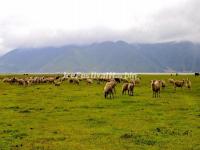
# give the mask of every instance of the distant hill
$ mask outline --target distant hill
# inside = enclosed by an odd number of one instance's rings
[[[0,73],[13,72],[81,72],[88,72],[92,71],[101,72],[169,72],[173,71],[178,72],[191,72],[200,71],[200,45],[189,42],[178,42],[156,43],[151,44],[141,43],[134,43],[130,44],[123,41],[113,42],[108,41],[100,43],[96,43],[89,45],[84,45],[80,46],[76,45],[68,45],[60,47],[31,48],[22,48],[13,50],[4,55],[0,57]]]

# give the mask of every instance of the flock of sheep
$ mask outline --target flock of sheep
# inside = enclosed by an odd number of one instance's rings
[[[88,84],[93,84],[95,80],[97,84],[105,83],[104,89],[103,93],[105,98],[114,98],[114,94],[116,94],[116,92],[115,88],[117,84],[122,82],[122,95],[126,94],[127,91],[128,95],[132,96],[134,95],[134,91],[135,85],[140,84],[141,84],[141,78],[139,77],[134,77],[133,79],[117,78],[90,78],[86,77],[82,78],[77,76],[67,76],[45,77],[30,77],[28,76],[24,78],[15,78],[17,77],[5,78],[4,77],[3,82],[12,84],[16,84],[24,86],[29,86],[35,84],[46,83],[50,83],[55,85],[56,86],[60,86],[61,83],[66,80],[70,83],[79,85],[81,81],[85,81],[87,85]],[[161,88],[165,88],[166,84],[167,83],[163,80],[151,80],[151,88],[153,93],[153,97],[160,97],[160,94]],[[190,89],[191,89],[191,82],[188,78],[185,80],[177,80],[170,78],[169,78],[168,82],[173,85],[175,90],[176,90],[177,87],[183,88],[184,86]]]
[[[122,86],[122,95],[126,94],[127,90],[128,91],[128,95],[133,96],[134,92],[135,83],[136,84],[140,84],[141,80],[141,78],[135,78],[133,79],[132,79],[129,81],[126,79],[123,80],[124,84]],[[117,82],[115,77],[114,79],[110,79],[110,81],[109,81],[105,84],[104,91],[104,97],[107,98],[108,96],[109,94],[110,96],[110,98],[114,98],[114,93],[116,93],[115,87],[117,84]],[[120,78],[116,78],[119,80],[121,80]]]
[[[12,84],[16,84],[25,86],[29,86],[33,84],[48,83],[56,83],[56,80],[60,78],[58,77],[45,77],[47,78],[43,77],[33,77],[19,78],[13,77],[11,78],[5,78],[4,77],[3,82]]]
[[[133,96],[134,90],[135,85],[140,83],[141,79],[142,78],[138,78],[134,79],[131,79],[129,82],[123,83],[122,88],[122,95],[126,94],[126,91],[128,91],[128,95]],[[153,93],[153,97],[160,97],[160,92],[162,87],[164,89],[166,86],[166,82],[163,80],[151,80],[151,88]],[[107,82],[104,88],[104,97],[107,98],[109,94],[110,96],[110,98],[114,98],[114,93],[116,93],[115,88],[115,87],[117,83],[114,79],[112,79],[108,82]],[[189,81],[188,77],[185,81],[185,79],[181,80],[176,80],[171,78],[167,81],[173,85],[175,90],[176,90],[177,87],[183,88],[183,86],[188,87],[186,88],[191,89],[192,84],[190,79]]]

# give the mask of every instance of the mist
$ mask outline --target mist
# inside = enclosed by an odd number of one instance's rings
[[[143,0],[139,2],[136,0],[124,0],[126,1],[118,0],[116,1],[112,0],[108,2],[104,0],[102,1],[98,0],[94,1],[88,0],[84,2],[77,0],[73,2],[67,1],[54,1],[50,2],[46,1],[41,2],[29,0],[30,1],[17,1],[15,5],[8,1],[4,3],[0,6],[0,54],[3,54],[15,48],[28,47],[37,47],[54,46],[58,47],[63,45],[72,44],[88,44],[96,42],[122,40],[131,43],[138,42],[142,43],[146,42],[148,43],[172,41],[185,41],[200,42],[200,11],[198,7],[200,4],[199,0],[171,0],[164,2],[161,0],[153,0],[149,2]]]

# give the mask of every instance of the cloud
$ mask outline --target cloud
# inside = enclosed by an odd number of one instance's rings
[[[200,6],[200,1],[196,0],[191,0],[174,7],[166,9],[160,12],[154,16],[150,28],[151,32],[154,32],[156,39],[161,41],[174,40],[188,40],[192,41],[199,42],[200,32],[200,25],[199,27],[200,19],[200,9],[197,7]]]
[[[119,0],[112,0],[108,2],[104,0],[101,1],[97,0],[95,1],[87,0],[83,3],[78,0],[73,1],[73,4],[70,0],[63,4],[64,1],[42,2],[42,3],[29,0],[29,2],[23,0],[21,3],[11,6],[8,2],[0,15],[0,54],[19,47],[32,47],[55,46],[59,46],[67,44],[88,44],[94,42],[99,42],[109,40],[113,41],[122,40],[129,42],[157,42],[177,40],[177,41],[184,40],[188,40],[196,42],[200,42],[200,9],[197,7],[200,6],[200,1],[196,0],[171,0],[164,2],[161,0],[153,0],[148,2],[144,0],[139,1],[131,0],[127,0],[123,1]]]

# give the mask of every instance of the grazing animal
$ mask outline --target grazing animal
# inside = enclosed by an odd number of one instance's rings
[[[13,77],[13,79],[12,77],[9,83],[12,84],[17,83],[17,78]]]
[[[53,77],[48,77],[50,78],[46,78],[46,81],[50,83],[54,83],[55,78]]]
[[[73,82],[78,85],[79,85],[80,81],[79,83],[79,79],[75,78],[74,77]]]
[[[17,82],[17,80],[14,76],[13,78],[5,78],[4,77],[3,82],[7,82],[8,83],[13,84]]]
[[[135,81],[135,79],[131,79],[130,82],[131,83],[136,84]]]
[[[68,80],[69,83],[73,83],[73,79],[71,78],[69,79]]]
[[[92,84],[93,82],[93,80],[91,79],[86,79],[87,84]]]
[[[31,85],[31,81],[28,79],[24,79],[25,83],[26,87],[27,86]]]
[[[175,83],[174,79],[170,78],[168,80],[169,83],[174,85],[174,81]]]
[[[181,87],[182,88],[185,84],[185,80],[179,81],[181,80],[175,80],[174,83],[174,89],[176,90],[177,87]]]
[[[66,77],[62,77],[57,80],[61,82],[66,80],[68,78]]]
[[[56,80],[60,78],[60,76],[56,76],[55,80],[56,78]]]
[[[129,82],[127,79],[123,78],[121,78],[121,80],[124,84],[125,83]]]
[[[199,72],[195,72],[195,77],[200,75],[200,73]]]
[[[115,87],[117,84],[118,83],[114,80],[111,81],[106,83],[106,85],[110,85],[112,88],[115,94],[116,94],[116,90]]]
[[[61,84],[61,82],[54,82],[55,87],[56,86],[60,86]]]
[[[106,84],[104,88],[104,94],[105,100],[109,94],[110,95],[110,99],[113,98],[114,98],[113,88],[111,84]]]
[[[160,93],[161,81],[159,80],[151,80],[151,86],[153,93],[153,97],[156,97],[154,98],[159,97],[160,97]]]
[[[79,85],[79,83],[80,83],[78,78],[69,78],[68,81],[69,83],[73,83]]]
[[[134,80],[136,82],[134,83],[140,85],[141,81],[141,78],[137,78]]]
[[[114,78],[114,80],[118,83],[122,82],[121,81],[121,79],[119,78]]]
[[[17,83],[20,85],[21,85],[25,86],[26,84],[24,80],[25,79],[16,79]]]
[[[8,78],[5,78],[1,81],[5,82],[10,83],[12,79]]]
[[[128,91],[128,84],[130,83],[124,83],[122,86],[122,95],[126,94],[126,91]]]
[[[134,90],[134,86],[135,84],[131,82],[131,83],[128,84],[128,95],[133,96]]]
[[[190,80],[187,78],[186,83],[186,87],[189,89],[191,89],[192,84]]]
[[[163,80],[161,80],[161,85],[163,89],[166,87],[166,82]]]

